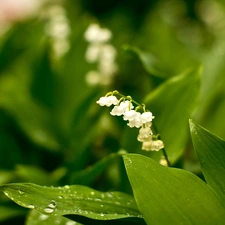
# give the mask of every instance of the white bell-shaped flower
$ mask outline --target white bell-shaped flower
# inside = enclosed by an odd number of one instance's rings
[[[110,113],[111,115],[115,116],[119,116],[124,115],[125,112],[129,111],[129,110],[134,108],[134,107],[130,101],[123,101],[125,102],[121,102],[119,106],[115,106]]]
[[[139,128],[143,125],[142,124],[140,116],[141,114],[138,112],[136,112],[136,114],[135,119],[134,117],[131,121],[130,119],[127,125],[132,128],[134,127]]]
[[[101,106],[106,106],[108,107],[112,105],[116,105],[118,103],[118,99],[114,96],[109,96],[105,97],[101,97],[96,103],[100,105]]]
[[[141,120],[143,124],[149,122],[151,122],[154,117],[151,112],[145,112],[141,114]]]
[[[138,112],[137,112],[134,110],[128,110],[130,111],[126,111],[124,114],[123,119],[126,120],[131,121],[135,119],[135,118],[139,116]]]
[[[162,140],[154,140],[152,143],[151,150],[154,151],[158,151],[163,148],[164,148],[164,144]]]
[[[113,106],[115,107],[111,110],[110,114],[114,116],[119,116],[123,115],[124,111],[124,108],[123,107],[119,105],[120,106]]]

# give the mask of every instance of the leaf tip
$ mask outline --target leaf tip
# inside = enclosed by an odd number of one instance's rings
[[[189,119],[189,124],[191,133],[197,132],[196,131],[196,125],[193,119]]]

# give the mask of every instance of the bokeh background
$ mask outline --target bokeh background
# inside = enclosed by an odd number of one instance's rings
[[[94,102],[109,91],[117,90],[126,95],[130,95],[141,103],[145,96],[169,79],[182,73],[188,69],[202,66],[201,87],[198,96],[198,102],[190,117],[203,126],[222,138],[225,138],[225,5],[223,0],[120,0],[54,0],[0,0],[0,184],[11,182],[31,182],[42,185],[84,184],[99,190],[118,190],[130,193],[130,189],[120,157],[114,154],[118,151],[137,152],[125,147],[127,142],[138,142],[128,135],[126,124],[121,119],[110,117],[108,109],[101,108]],[[24,224],[27,216],[27,210],[18,206],[0,194],[0,224]],[[198,163],[194,154],[189,134],[187,135],[186,146],[182,155],[177,158],[174,165],[191,171],[201,176]],[[93,24],[108,34],[108,38],[100,43],[87,38],[87,31]],[[92,58],[95,47],[103,47],[100,59],[96,60]],[[165,106],[157,102],[159,108],[163,111]]]

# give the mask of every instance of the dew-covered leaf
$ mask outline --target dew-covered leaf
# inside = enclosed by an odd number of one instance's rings
[[[152,92],[147,95],[144,101],[146,104],[148,109],[153,112],[155,116],[154,123],[155,123],[163,141],[171,162],[175,161],[180,157],[184,150],[187,141],[188,133],[188,120],[195,106],[199,91],[200,78],[201,68],[196,70],[191,70],[178,76],[172,78],[168,80]]]
[[[225,207],[225,148],[225,141],[216,136],[205,129],[191,120],[190,122],[190,126],[193,143],[197,156],[199,160],[204,177],[209,186],[215,191],[221,200]]]
[[[225,220],[225,209],[215,194],[209,186],[199,178],[193,174],[187,171],[179,169],[165,167],[157,163],[153,160],[144,156],[136,154],[130,154],[128,155],[123,155],[125,165],[138,207],[148,225],[158,225],[167,224],[176,225],[180,224],[195,225],[202,225],[223,224]]]
[[[131,218],[136,217],[142,220],[142,216],[138,210],[135,202],[132,196],[124,193],[118,192],[100,192],[92,189],[88,187],[79,185],[75,185],[59,187],[45,187],[37,185],[30,183],[13,183],[0,186],[0,188],[4,193],[7,196],[18,204],[22,206],[27,208],[34,209],[44,214],[56,216],[63,215],[69,215],[73,214],[87,217],[92,219],[101,220],[111,220],[123,218]]]
[[[54,224],[61,225],[81,225],[80,223],[76,222],[62,216],[49,216],[45,214],[43,214],[35,210],[31,210],[26,220],[26,225],[56,225]]]

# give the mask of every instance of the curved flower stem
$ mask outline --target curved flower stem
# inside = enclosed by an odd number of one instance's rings
[[[145,108],[145,104],[141,104],[134,100],[133,100],[131,96],[126,96],[120,93],[116,90],[110,93],[113,93],[111,94],[117,95],[121,98],[123,98],[129,100],[135,104],[139,107],[142,107],[144,112],[145,110],[146,112]],[[165,148],[163,148],[161,149],[166,161],[167,161],[167,165],[170,166],[170,164]],[[153,130],[159,135],[157,135],[160,140],[161,140],[161,139],[156,126],[154,122],[152,120]]]
[[[134,103],[138,106],[142,106],[143,107],[142,105],[137,102],[138,101],[133,100],[131,96],[126,96],[122,94],[115,90],[115,91],[112,92],[112,93],[121,97],[125,99],[129,100]]]

